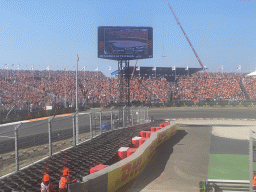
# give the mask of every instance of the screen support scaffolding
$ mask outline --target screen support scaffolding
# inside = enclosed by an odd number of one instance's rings
[[[119,93],[119,101],[120,107],[122,103],[125,103],[126,106],[130,106],[130,81],[129,64],[129,60],[118,60],[118,71]],[[125,86],[124,84],[125,81]]]
[[[127,99],[127,106],[130,106],[130,71],[129,64],[129,60],[126,60],[125,63],[126,72],[126,76],[127,90],[126,101]]]
[[[122,117],[123,109],[122,107],[125,105],[128,106],[130,106],[130,81],[129,64],[129,60],[118,60],[118,72],[119,96],[119,117]]]

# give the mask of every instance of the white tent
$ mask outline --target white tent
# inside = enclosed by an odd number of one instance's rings
[[[255,79],[256,77],[256,71],[253,72],[248,74],[244,77],[254,76]]]

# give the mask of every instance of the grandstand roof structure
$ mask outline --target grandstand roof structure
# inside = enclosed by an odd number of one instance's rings
[[[172,67],[155,67],[156,70],[154,70],[154,67],[142,67],[140,66],[138,71],[138,67],[134,70],[134,66],[130,66],[129,69],[125,68],[123,69],[123,73],[126,74],[127,74],[127,70],[129,70],[129,75],[132,75],[133,71],[134,71],[134,76],[139,76],[149,78],[147,77],[154,76],[161,77],[161,76],[167,79],[167,81],[172,82],[174,82],[175,78],[175,77],[191,75],[195,73],[204,70],[201,68],[184,68],[176,67],[175,69]],[[118,75],[118,70],[112,72],[111,75],[112,76]]]
[[[246,77],[252,76],[256,78],[256,71],[253,71],[255,72],[250,73],[245,76]]]

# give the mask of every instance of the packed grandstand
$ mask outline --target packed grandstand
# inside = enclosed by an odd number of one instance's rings
[[[176,76],[176,82],[168,82],[164,76],[156,76],[143,77],[135,76],[130,81],[130,101],[149,102],[155,101],[164,102],[168,102],[170,99],[189,100],[196,102],[208,99],[227,100],[238,101],[236,100],[256,99],[256,89],[254,85],[256,84],[256,79],[252,77],[245,77],[245,73],[208,73],[207,77],[202,73],[198,72],[191,75]],[[10,108],[14,105],[21,109],[27,106],[39,105],[44,106],[47,104],[55,105],[61,103],[74,104],[76,95],[76,86],[75,71],[46,71],[0,70],[0,109],[6,109]],[[98,102],[106,104],[118,102],[119,98],[119,80],[115,77],[106,77],[102,72],[80,71],[78,74],[78,83],[79,87],[78,92],[79,102],[88,104]]]

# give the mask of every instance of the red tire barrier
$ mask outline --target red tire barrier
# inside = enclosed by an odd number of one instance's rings
[[[139,146],[139,140],[143,137],[139,137],[135,136],[137,137],[132,138],[132,143],[135,148],[138,148]]]
[[[156,127],[151,127],[151,132],[155,132],[156,131]]]
[[[147,138],[147,134],[150,133],[151,135],[152,131],[141,131],[140,134],[141,137],[146,138]]]
[[[151,131],[155,132],[156,131],[157,131],[163,127],[151,127]]]
[[[163,128],[161,127],[157,127],[156,130],[157,131]]]
[[[119,160],[121,160],[127,157],[127,150],[130,148],[128,147],[122,147],[118,150],[118,154]]]
[[[140,146],[148,139],[146,138],[141,138],[139,141],[139,146]]]
[[[91,174],[105,168],[106,167],[110,166],[108,165],[104,165],[100,164],[90,169],[90,174]]]
[[[154,133],[151,131],[147,131],[146,134],[146,138],[150,138],[151,133]]]
[[[159,127],[157,127],[151,127],[151,131],[155,132],[157,130],[155,129]]]
[[[129,148],[127,151],[127,157],[128,157],[134,153],[137,149],[138,148]]]
[[[164,127],[164,124],[159,124],[159,127]]]
[[[140,134],[141,137],[146,138],[146,131],[141,131]]]

